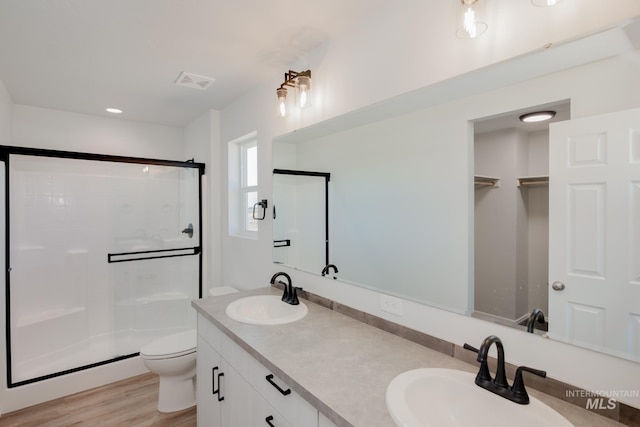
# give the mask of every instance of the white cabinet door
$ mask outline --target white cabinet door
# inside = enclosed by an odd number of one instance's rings
[[[252,425],[252,395],[253,389],[243,377],[232,367],[199,335],[198,339],[197,362],[197,423],[199,427],[246,427]]]
[[[557,123],[550,125],[550,215],[549,282],[550,336],[597,350],[601,350],[639,359],[640,353],[640,108]]]
[[[221,356],[198,334],[197,361],[197,425],[201,427],[220,427],[221,407],[221,403],[218,399],[218,394],[213,392],[218,390],[219,386],[219,374],[221,374]]]
[[[221,427],[245,427],[253,425],[253,389],[245,379],[226,361],[222,358],[222,371],[223,375],[220,382],[220,397],[223,399],[221,407]]]

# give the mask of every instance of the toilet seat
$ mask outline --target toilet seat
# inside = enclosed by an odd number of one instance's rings
[[[187,355],[196,352],[197,344],[197,340],[196,329],[187,331],[167,336],[157,339],[142,347],[139,354],[146,359],[165,359],[174,358]]]

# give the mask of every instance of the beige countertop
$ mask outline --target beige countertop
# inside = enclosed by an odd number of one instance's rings
[[[226,306],[232,301],[246,296],[264,294],[280,295],[279,289],[269,287],[227,295],[201,299],[192,302],[193,307],[202,315],[276,375],[338,426],[375,427],[396,427],[386,408],[385,394],[387,386],[394,377],[408,370],[420,368],[447,368],[477,373],[477,367],[409,341],[303,299],[309,310],[306,317],[294,323],[274,326],[249,325],[232,320],[225,313]],[[530,395],[537,398],[553,408],[578,427],[596,426],[601,427],[622,425],[532,389],[528,389]]]

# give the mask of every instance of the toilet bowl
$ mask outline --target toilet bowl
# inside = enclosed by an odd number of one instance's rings
[[[196,402],[195,386],[197,337],[196,330],[190,330],[160,338],[144,346],[140,351],[140,355],[146,367],[152,372],[159,375],[159,395],[157,408],[161,412],[174,412],[194,406]]]

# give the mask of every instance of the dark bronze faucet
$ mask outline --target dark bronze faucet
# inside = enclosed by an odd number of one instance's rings
[[[284,290],[283,295],[281,299],[282,301],[292,305],[299,305],[299,300],[297,294],[297,290],[301,290],[302,288],[292,286],[292,280],[290,276],[286,273],[282,272],[278,272],[271,277],[270,283],[275,284],[276,279],[281,276],[287,279],[287,283],[278,281],[284,285]]]
[[[533,333],[534,331],[534,327],[536,322],[540,325],[545,325],[545,319],[544,314],[542,310],[535,308],[530,315],[527,325],[527,332],[529,333]]]
[[[479,350],[465,343],[464,348],[478,353],[477,360],[480,364],[480,369],[475,379],[475,383],[479,386],[500,396],[519,404],[528,404],[530,400],[525,388],[522,373],[525,371],[546,378],[546,372],[524,366],[518,367],[516,373],[513,385],[509,386],[506,376],[504,349],[502,342],[497,336],[492,335],[484,339]],[[489,349],[495,343],[498,354],[498,358],[495,378],[492,380],[487,361]]]
[[[332,269],[334,270],[334,274],[337,274],[338,272],[338,268],[333,264],[327,264],[323,269],[321,273],[323,277],[329,274],[329,270]],[[332,278],[337,279],[336,275]]]
[[[475,380],[476,384],[484,388],[490,389],[496,387],[500,388],[500,389],[509,387],[506,377],[504,354],[504,349],[501,339],[494,335],[491,335],[483,341],[478,352],[477,361],[480,362],[480,370]],[[490,372],[488,366],[488,353],[490,348],[495,342],[498,354],[498,359],[495,379],[491,380]]]

